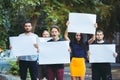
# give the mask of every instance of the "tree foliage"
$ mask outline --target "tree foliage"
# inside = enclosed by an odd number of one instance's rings
[[[113,38],[113,33],[117,31],[119,32],[120,30],[120,19],[119,15],[120,11],[119,12],[120,7],[119,5],[120,1],[118,0],[79,0],[0,0],[1,5],[0,6],[0,47],[5,48],[6,44],[7,42],[8,44],[8,37],[11,36],[15,36],[22,32],[23,32],[23,24],[26,19],[30,19],[32,22],[33,27],[33,31],[37,33],[38,34],[40,34],[40,30],[43,28],[50,28],[50,26],[54,25],[58,25],[61,29],[62,36],[64,33],[65,27],[64,27],[67,20],[68,20],[68,16],[69,12],[88,13],[98,14],[97,15],[97,22],[99,26],[99,30],[100,29],[104,30],[106,37],[107,38]],[[109,35],[110,34],[112,35]]]

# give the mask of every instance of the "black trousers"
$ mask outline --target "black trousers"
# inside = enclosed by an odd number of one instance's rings
[[[93,63],[92,66],[92,80],[112,80],[111,67],[110,63]]]
[[[31,80],[37,80],[37,74],[38,76],[37,67],[37,61],[28,61],[20,60],[19,63],[19,73],[21,80],[26,80],[27,74],[27,70],[29,69],[30,74],[31,78]]]
[[[38,65],[38,76],[39,80],[42,80],[44,77],[47,78],[47,75],[46,68],[47,70],[46,65]]]

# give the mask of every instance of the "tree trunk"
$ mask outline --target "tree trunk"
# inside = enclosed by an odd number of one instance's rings
[[[37,15],[33,15],[31,19],[31,21],[33,29],[32,31],[34,32],[38,21],[38,16]]]
[[[38,21],[39,15],[35,14],[34,13],[31,19],[32,26],[33,28],[33,32],[34,32]],[[40,12],[41,7],[40,6],[36,6],[34,12]]]

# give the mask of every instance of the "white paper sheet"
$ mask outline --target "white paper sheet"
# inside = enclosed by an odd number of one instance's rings
[[[90,52],[90,63],[108,63],[106,62],[111,63],[115,63],[115,56],[114,58],[113,53],[115,53],[115,44],[104,44],[100,45],[98,44],[94,44],[89,46]]]
[[[39,37],[39,41],[42,42],[46,42],[51,39],[53,39],[51,37],[47,38]]]
[[[38,54],[37,51],[37,50],[34,46],[34,45],[36,42],[37,41],[35,37],[11,37],[9,38],[10,40],[10,44],[12,47],[11,52],[11,56],[21,56],[30,55],[34,55]]]
[[[68,51],[69,42],[67,41],[59,41],[57,42],[53,42],[39,43],[40,52],[39,55],[39,64],[57,64],[66,63],[70,63],[70,53]]]
[[[91,14],[79,13],[70,13],[69,16],[69,23],[70,21],[68,28],[68,32],[71,32],[76,33],[76,32],[88,34],[95,34],[96,29],[94,25],[96,22],[96,15],[95,14]]]

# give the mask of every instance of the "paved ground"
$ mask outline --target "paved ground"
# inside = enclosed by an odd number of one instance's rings
[[[119,69],[117,68],[112,68],[112,72],[113,80],[120,80],[120,67]],[[85,75],[85,80],[92,80],[91,77],[92,76],[91,73],[91,68],[87,68],[86,77]],[[70,77],[70,76],[69,72],[65,72],[65,75],[64,80],[71,80]]]
[[[112,74],[113,80],[120,80],[120,64],[111,64],[112,68]],[[87,65],[87,69],[86,73],[85,80],[92,80],[91,77],[92,77],[91,72],[90,64],[85,64]],[[65,67],[65,75],[64,80],[72,80],[70,78],[69,67]]]
[[[120,64],[112,64],[112,72],[113,80],[120,80]],[[65,68],[64,76],[64,80],[71,80],[70,75],[69,69],[69,65],[68,64]],[[91,77],[91,71],[90,64],[85,64],[87,65],[87,69],[86,73],[85,80],[92,80]],[[5,76],[9,79],[0,79],[1,80],[20,80],[20,78],[16,76],[17,77],[10,76],[12,75],[7,75]],[[26,80],[31,80],[29,78]],[[47,79],[42,79],[45,80]]]

